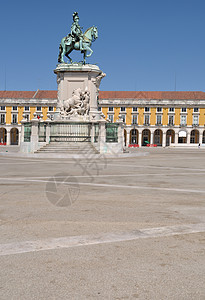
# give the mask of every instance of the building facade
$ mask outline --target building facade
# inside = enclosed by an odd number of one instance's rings
[[[192,146],[205,143],[205,92],[130,92],[132,91],[124,92],[103,91],[100,93],[99,106],[103,113],[111,122],[115,122],[119,118],[119,114],[126,125],[124,132],[124,140],[125,146],[136,145],[140,147],[148,145],[164,146]]]
[[[135,145],[140,147],[149,145],[164,146],[196,146],[199,144],[205,144],[205,92],[146,92],[118,91],[100,91],[98,102],[99,109],[111,123],[115,123],[120,117],[124,123],[124,147]],[[24,115],[28,121],[32,119],[35,112],[39,118],[46,120],[48,112],[52,116],[56,109],[57,101],[57,91],[46,91],[38,90],[36,91],[0,91],[0,144],[13,145],[19,145],[21,132],[21,122]]]

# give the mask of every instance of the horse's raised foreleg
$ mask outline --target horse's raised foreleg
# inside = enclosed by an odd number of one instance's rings
[[[92,55],[93,51],[88,45],[86,48],[86,51],[85,52],[89,51],[91,52],[87,55],[86,56],[86,57],[90,57]]]

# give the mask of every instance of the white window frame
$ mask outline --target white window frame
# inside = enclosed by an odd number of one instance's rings
[[[132,124],[136,124],[134,125],[138,124],[138,116],[139,115],[136,114],[132,115]],[[134,122],[134,120],[135,120],[135,121]]]
[[[174,113],[175,112],[175,108],[173,107],[169,107],[169,113]]]
[[[0,116],[0,124],[3,124],[1,125],[6,124],[6,114],[5,113],[1,113]],[[2,116],[4,116],[4,122],[1,121]]]
[[[144,125],[150,125],[150,115],[148,114],[144,114]],[[148,117],[148,122],[146,122],[146,120]]]
[[[156,117],[156,124],[158,125],[162,125],[162,114],[157,114]],[[158,122],[158,118],[160,118],[160,122]]]
[[[169,115],[168,118],[168,125],[174,125],[174,119],[174,115]],[[171,123],[170,120],[171,118],[173,121]]]
[[[198,125],[199,123],[199,115],[197,114],[195,115],[193,115],[193,125]],[[194,120],[197,119],[197,122]]]
[[[13,113],[12,116],[12,124],[18,124],[18,114],[17,113]],[[14,122],[14,116],[16,116],[16,122]]]
[[[187,116],[185,115],[181,115],[180,118],[180,125],[186,125],[187,123]]]

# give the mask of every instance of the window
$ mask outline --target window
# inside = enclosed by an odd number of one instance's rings
[[[156,121],[157,125],[163,124],[162,123],[162,115],[157,115],[157,123]]]
[[[199,116],[198,115],[194,115],[193,118],[193,125],[198,125],[199,121]]]
[[[3,112],[5,110],[5,106],[1,106],[0,108]]]
[[[98,106],[98,111],[101,111],[102,110],[101,107]]]
[[[37,106],[37,111],[41,111],[41,106]]]
[[[28,114],[26,114],[25,117],[28,122],[30,118],[30,115]]]
[[[132,118],[132,122],[133,124],[137,124],[137,115],[133,115]]]
[[[49,111],[53,112],[54,110],[54,108],[50,106],[49,107]]]
[[[113,123],[113,115],[108,115],[108,117],[111,123]]]
[[[29,109],[29,106],[25,106],[24,110],[27,111],[29,111],[30,107]]]
[[[150,116],[149,115],[145,115],[144,118],[144,123],[145,125],[149,125],[149,118]]]
[[[121,111],[125,112],[126,110],[126,108],[125,107],[121,107]]]
[[[182,115],[181,117],[181,121],[180,124],[182,125],[186,125],[186,115]]]
[[[121,115],[122,119],[122,120],[125,124],[126,118],[126,117],[123,113],[123,115]]]
[[[195,107],[194,108],[194,112],[199,112],[199,108]]]
[[[174,116],[169,116],[168,124],[170,125],[174,125]]]
[[[13,106],[13,111],[17,111],[17,106]]]
[[[1,114],[0,117],[0,122],[1,124],[5,124],[5,114]]]
[[[12,114],[12,122],[13,124],[17,124],[17,114]]]
[[[110,107],[108,108],[109,112],[113,112],[114,110],[114,108],[112,107]]]
[[[169,112],[174,112],[174,107],[170,107],[169,110]]]
[[[162,107],[157,107],[157,112],[162,112]]]
[[[183,113],[187,112],[187,108],[183,107],[181,108],[181,112],[185,112]]]
[[[138,108],[137,107],[133,107],[133,112],[137,112]]]
[[[145,112],[149,112],[150,110],[150,108],[149,107],[145,107]]]

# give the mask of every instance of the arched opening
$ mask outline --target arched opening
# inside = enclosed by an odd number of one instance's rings
[[[127,144],[127,132],[124,128],[124,145],[126,148]]]
[[[162,130],[158,129],[154,131],[154,144],[156,144],[158,146],[162,146],[162,142],[163,136]]]
[[[173,129],[169,129],[166,133],[166,146],[170,146],[171,143],[175,143],[175,133]]]
[[[205,144],[205,131],[204,129],[202,139],[202,143]]]
[[[190,143],[199,143],[199,131],[195,129],[196,130],[192,130],[190,136]]]
[[[134,129],[133,128],[130,132],[130,144],[138,144],[138,130]]]
[[[16,128],[12,128],[10,132],[10,144],[13,145],[18,145],[19,135],[19,130]]]
[[[7,130],[4,128],[0,128],[0,144],[6,144],[7,142]]]
[[[149,129],[144,129],[142,132],[142,146],[147,146],[145,145],[150,144],[150,138],[151,134]]]
[[[179,130],[178,139],[178,143],[187,143],[187,135],[186,131],[182,130],[180,132]]]

